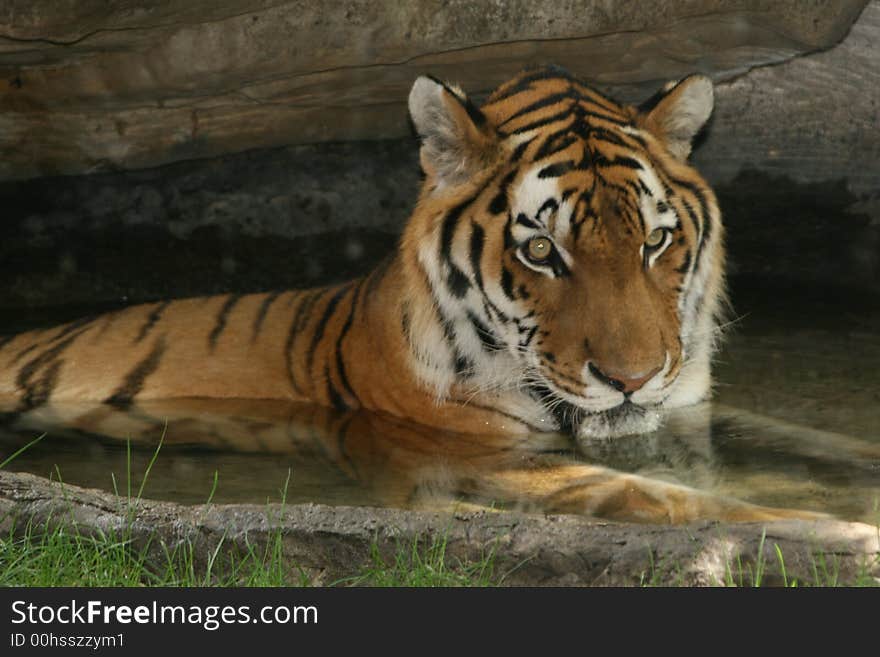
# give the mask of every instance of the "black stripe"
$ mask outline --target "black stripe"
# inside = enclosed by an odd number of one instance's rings
[[[702,231],[700,219],[697,215],[692,205],[683,197],[679,196],[678,198],[685,210],[692,224],[694,229],[698,236],[702,234]]]
[[[122,313],[122,311],[113,311],[103,316],[103,323],[96,335],[93,339],[95,341],[99,340]]]
[[[61,354],[75,342],[88,328],[83,326],[77,333],[70,335],[65,339],[51,347],[23,365],[16,375],[16,386],[23,391],[26,397],[29,393],[30,389],[33,385],[32,380],[35,374],[45,365],[50,365],[59,358]]]
[[[555,132],[549,136],[535,154],[534,160],[537,161],[564,150],[577,140],[577,136],[573,134],[570,130],[566,129]]]
[[[559,162],[547,166],[540,170],[537,177],[542,179],[551,177],[556,178],[561,176],[575,168],[575,163],[569,159],[565,161]]]
[[[464,108],[474,125],[478,127],[481,127],[485,125],[487,120],[484,114],[468,99],[462,99],[456,94],[450,91],[453,96],[460,104]]]
[[[711,222],[709,216],[704,214],[701,221],[696,215],[691,205],[683,198],[679,197],[692,221],[697,227],[699,238],[696,254],[694,270],[696,272],[701,263],[701,256],[711,230]]]
[[[504,266],[502,266],[501,275],[501,288],[505,295],[511,300],[515,300],[515,295],[513,289],[513,277],[511,272]]]
[[[363,287],[364,279],[357,283],[348,315],[335,345],[335,352],[336,368],[341,382],[345,390],[356,403],[360,401],[351,386],[347,376],[345,365],[342,354],[343,341],[352,326],[356,310],[362,299],[361,294]]]
[[[529,329],[527,334],[525,340],[520,340],[519,343],[520,346],[525,347],[529,346],[535,335],[538,329],[538,324]]]
[[[10,365],[15,365],[19,361],[25,356],[39,347],[38,343],[33,343],[17,352],[15,356],[10,363]]]
[[[534,72],[523,76],[500,94],[491,98],[488,104],[493,104],[500,102],[520,93],[532,89],[531,83],[544,80],[557,80],[559,79],[571,82],[573,79],[570,73],[561,67],[551,66],[542,67]]]
[[[461,374],[468,376],[473,373],[473,362],[460,352],[457,345],[455,332],[453,324],[444,314],[436,300],[432,296],[433,304],[433,308],[441,325],[444,335],[446,341],[452,350],[452,369],[457,374]]]
[[[253,323],[252,332],[251,343],[254,343],[258,337],[266,317],[271,306],[283,292],[281,291],[276,291],[267,295],[261,304],[256,315]]]
[[[46,403],[49,399],[58,381],[58,376],[60,369],[63,364],[63,360],[57,359],[45,368],[43,375],[39,380],[27,388],[22,400],[22,405],[18,408],[19,412],[32,409]]]
[[[515,247],[516,243],[513,237],[512,232],[512,227],[513,219],[512,215],[508,212],[508,217],[505,224],[504,233],[504,249],[507,250]]]
[[[551,259],[550,265],[555,277],[559,278],[570,275],[570,269],[554,247],[554,250]]]
[[[447,286],[450,291],[456,298],[460,299],[465,296],[470,288],[470,282],[462,271],[455,264],[450,264],[450,270],[447,279]]]
[[[317,347],[323,337],[326,327],[330,320],[340,300],[348,293],[353,284],[349,283],[342,286],[331,298],[328,302],[320,319],[314,330],[307,355],[307,363],[306,372],[310,374],[312,370]]]
[[[209,351],[213,351],[216,347],[217,342],[220,336],[226,327],[229,314],[234,306],[238,303],[242,296],[241,294],[230,294],[218,313],[215,320],[215,324],[208,338],[209,347]]]
[[[291,322],[284,348],[288,378],[295,392],[300,395],[304,395],[297,382],[293,365],[293,349],[295,340],[308,321],[309,317],[309,312],[316,301],[329,291],[329,288],[324,288],[303,293],[298,304],[297,309]]]
[[[451,255],[452,244],[459,219],[467,208],[471,206],[481,195],[489,185],[491,181],[484,185],[474,194],[461,203],[455,206],[445,215],[441,229],[440,251],[441,261],[446,263],[448,269],[447,284],[451,293],[457,298],[463,298],[467,292],[470,286],[468,279],[452,260]]]
[[[601,141],[625,148],[636,150],[638,144],[635,140],[629,141],[624,136],[607,129],[599,127],[593,127],[590,132],[590,137],[595,140]]]
[[[489,299],[487,295],[484,295],[484,310],[488,316],[494,315],[497,320],[503,323],[508,323],[511,319],[502,311]]]
[[[533,137],[529,139],[520,143],[513,152],[510,159],[510,163],[515,163],[519,161],[529,146],[537,137]]]
[[[166,348],[166,339],[164,335],[157,339],[150,353],[127,374],[123,382],[111,396],[106,399],[104,403],[121,408],[130,406],[135,396],[142,390],[147,378],[158,369]]]
[[[669,90],[662,88],[636,107],[639,113],[646,114],[655,108],[674,88]]]
[[[512,115],[504,120],[499,126],[503,126],[511,122],[528,114],[553,105],[566,101],[574,101],[571,90],[566,91],[543,97],[529,105],[520,109]]]
[[[539,226],[536,222],[529,218],[523,213],[519,213],[516,218],[516,223],[521,225],[535,230],[539,229]]]
[[[353,459],[346,448],[349,431],[355,417],[354,414],[349,413],[342,421],[335,430],[337,437],[337,451],[348,466],[352,475],[356,481],[365,481],[359,470],[356,460]],[[338,459],[333,463],[338,465]]]
[[[486,352],[493,353],[503,349],[503,345],[487,326],[474,314],[469,309],[467,316],[481,344],[481,348]]]
[[[464,210],[472,204],[475,200],[477,196],[471,196],[463,202],[455,206],[445,215],[441,229],[441,237],[440,252],[441,258],[445,261],[449,261],[451,256],[451,248],[455,230],[458,221]]]
[[[677,272],[683,274],[687,273],[690,267],[691,263],[691,252],[687,251],[684,258],[682,263],[679,267],[674,270]]]
[[[697,249],[695,271],[699,266],[703,249],[711,234],[712,228],[711,217],[708,202],[702,190],[697,185],[684,181],[675,181],[683,185],[687,189],[696,197],[700,206],[702,231],[700,235],[700,240]]]
[[[473,376],[475,368],[474,362],[468,357],[456,349],[456,355],[454,365],[454,371],[457,376],[465,378],[469,378]]]
[[[506,212],[508,208],[507,192],[510,185],[519,173],[516,169],[506,175],[502,180],[499,186],[499,191],[490,203],[489,210],[492,214],[497,215]]]
[[[544,211],[550,210],[551,214],[556,212],[558,209],[558,202],[553,198],[549,198],[544,202],[538,210],[536,214],[536,220],[542,221],[542,215],[546,212]]]
[[[577,114],[581,120],[588,117],[592,119],[596,119],[610,123],[621,127],[633,125],[630,121],[607,114],[588,109],[581,104],[577,106]],[[591,132],[598,127],[591,125],[589,127]]]
[[[622,111],[620,104],[613,99],[597,90],[584,84],[578,80],[573,80],[574,89],[580,94],[582,99],[595,104],[610,112],[618,113]]]
[[[140,342],[144,339],[159,320],[166,308],[170,305],[171,301],[165,301],[160,303],[149,313],[145,322],[141,327],[133,342],[135,344]]]
[[[87,316],[72,322],[61,329],[58,334],[57,334],[50,339],[47,344],[53,343],[66,337],[81,327],[88,325],[97,318],[94,316]]]
[[[22,367],[18,374],[17,380],[26,379],[33,375],[37,368],[52,360],[69,346],[77,338],[88,329],[90,324],[94,321],[96,317],[85,317],[62,327],[60,331],[42,345],[33,343],[20,350],[11,361],[9,365],[15,365],[26,356],[40,347],[56,343],[54,347],[48,349]],[[57,342],[65,337],[69,339]],[[75,335],[70,335],[75,331]],[[23,387],[22,383],[19,387]]]
[[[702,250],[711,233],[711,216],[708,201],[704,191],[698,184],[672,176],[669,172],[664,169],[658,164],[656,167],[662,174],[674,184],[685,189],[691,193],[696,199],[700,208],[702,222],[697,222],[697,228],[700,239],[697,249],[695,271],[699,267]],[[692,207],[689,211],[692,215]],[[685,203],[685,199],[680,199]]]
[[[474,124],[478,127],[483,126],[486,122],[486,117],[468,98],[462,98],[445,83],[441,80],[429,75],[427,77],[444,88],[449,94],[466,112]]]
[[[325,374],[327,386],[327,392],[329,400],[334,409],[341,411],[347,409],[348,405],[333,384],[330,373],[329,366],[325,368]]]
[[[617,156],[612,159],[609,159],[603,155],[597,155],[594,159],[594,163],[597,167],[606,168],[617,166],[623,167],[635,170],[642,170],[643,168],[640,162],[633,158],[622,156]]]
[[[411,326],[410,307],[408,302],[404,301],[401,308],[401,328],[404,335],[407,340],[411,345]]]
[[[469,256],[475,282],[480,291],[485,295],[481,268],[482,256],[485,240],[485,232],[481,226],[475,222],[472,222],[472,227]]]
[[[516,129],[510,132],[502,134],[513,135],[520,134],[538,129],[545,126],[568,119],[573,119],[575,115],[572,113],[571,109],[567,109],[562,112],[546,117]]]

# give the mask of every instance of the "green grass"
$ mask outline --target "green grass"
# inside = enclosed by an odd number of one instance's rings
[[[20,533],[12,531],[0,540],[0,586],[110,586],[114,587],[167,586],[307,586],[311,583],[306,573],[284,558],[281,531],[273,533],[262,548],[247,543],[244,549],[221,540],[211,554],[198,558],[192,542],[185,542],[172,550],[164,546],[150,551],[150,542],[138,549],[129,537],[107,533],[88,534],[50,523],[38,527],[29,523]],[[368,566],[333,583],[338,586],[491,586],[500,582],[494,575],[494,553],[477,562],[448,562],[445,540],[435,540],[422,545],[420,540],[409,546],[399,546],[395,554],[387,561],[381,556],[377,544],[373,542]]]
[[[735,587],[753,587],[780,586],[788,588],[809,587],[880,587],[880,580],[871,572],[880,566],[880,561],[863,563],[852,578],[844,579],[841,574],[840,563],[838,557],[817,550],[810,555],[810,574],[800,579],[789,574],[782,548],[775,542],[772,546],[773,558],[768,561],[765,556],[766,531],[762,533],[754,558],[739,553],[733,558],[725,560],[723,578],[712,581],[714,586]],[[647,587],[670,585],[681,585],[686,581],[685,568],[680,564],[657,563],[651,550],[649,556],[649,568],[640,575],[640,586]]]
[[[479,560],[472,562],[455,561],[451,566],[446,555],[447,542],[444,536],[423,545],[417,538],[410,546],[398,545],[396,552],[390,560],[383,558],[374,542],[371,549],[371,564],[361,574],[342,580],[341,584],[387,587],[484,587],[500,585],[505,577],[495,574],[495,554],[493,549]]]
[[[872,574],[869,562],[862,564],[854,579],[847,581],[842,579],[839,560],[836,556],[817,551],[810,554],[810,575],[804,579],[792,578],[786,569],[785,558],[779,544],[773,543],[774,560],[768,562],[764,556],[764,549],[766,538],[766,532],[762,532],[754,563],[744,563],[741,556],[737,556],[735,565],[727,561],[723,585],[741,587],[759,587],[765,584],[765,579],[771,570],[783,587],[791,588],[804,587],[877,587],[880,583]]]
[[[75,524],[47,521],[37,526],[30,520],[19,532],[15,526],[0,541],[0,586],[107,586],[111,587],[172,586],[307,586],[311,583],[305,571],[284,558],[282,529],[272,532],[261,547],[246,540],[243,547],[222,538],[209,555],[200,555],[191,541],[184,541],[170,548],[155,535],[139,545],[133,540],[131,526],[148,479],[164,441],[164,431],[134,494],[131,470],[131,449],[129,441],[126,452],[126,477],[122,493],[113,472],[111,478],[114,494],[125,506],[128,522],[121,531],[81,531]],[[444,538],[430,541],[415,540],[411,546],[400,545],[388,561],[383,558],[375,541],[370,548],[366,566],[330,584],[340,586],[489,586],[499,581],[494,575],[494,551],[476,562],[453,561],[446,556],[447,543]],[[40,436],[0,463],[0,469],[29,447],[41,440]],[[213,482],[206,504],[211,505],[218,486],[219,474],[215,470]],[[286,502],[290,477],[290,472],[280,491],[282,509]],[[57,465],[55,473],[63,494],[67,495]]]

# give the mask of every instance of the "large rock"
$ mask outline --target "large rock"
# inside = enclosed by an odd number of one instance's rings
[[[280,3],[263,0],[171,0],[161,3],[138,0],[110,3],[99,0],[11,0],[0,5],[0,110],[0,178],[12,179],[154,166],[168,162],[282,144],[397,137],[408,133],[404,101],[413,79],[424,71],[455,80],[476,93],[485,92],[529,63],[555,62],[630,99],[665,80],[698,70],[722,80],[756,67],[831,46],[842,38],[865,4],[864,0],[825,2],[750,0],[669,0],[653,3],[613,3],[591,0],[536,5],[528,1],[423,0],[406,3],[377,3],[366,0],[291,1]]]
[[[843,179],[850,191],[859,196],[880,194],[880,16],[880,2],[875,0],[867,6],[842,42],[828,50],[805,57],[799,57],[780,65],[761,67],[716,86],[716,107],[712,128],[705,142],[695,155],[694,162],[714,183],[732,180],[743,169],[751,168],[773,175],[787,175],[800,184]],[[880,223],[880,207],[867,205],[861,211],[870,211]],[[880,243],[871,246],[876,253]]]

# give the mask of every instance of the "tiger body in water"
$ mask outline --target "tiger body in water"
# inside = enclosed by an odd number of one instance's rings
[[[409,97],[410,114],[421,141],[422,191],[394,253],[367,276],[345,284],[313,289],[156,302],[0,340],[0,404],[20,414],[67,401],[90,403],[86,426],[155,399],[274,399],[372,411],[464,434],[504,435],[564,432],[586,440],[655,430],[665,410],[705,400],[711,388],[710,365],[724,293],[723,231],[717,202],[711,189],[687,161],[692,141],[712,112],[713,94],[710,80],[697,75],[669,85],[639,108],[620,105],[555,67],[524,72],[500,87],[478,108],[457,88],[426,76],[416,80]]]

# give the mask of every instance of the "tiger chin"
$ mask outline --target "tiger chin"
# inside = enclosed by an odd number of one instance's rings
[[[0,406],[23,413],[50,403],[98,401],[110,409],[126,408],[144,400],[184,398],[282,399],[313,402],[342,409],[365,408],[457,432],[499,433],[563,431],[586,440],[652,431],[660,424],[664,410],[698,402],[709,395],[711,359],[723,297],[723,232],[717,201],[710,187],[687,162],[693,140],[714,108],[711,81],[698,74],[670,84],[639,107],[621,105],[556,67],[526,71],[497,88],[479,108],[458,88],[428,76],[416,79],[409,96],[409,112],[421,142],[420,158],[424,179],[418,201],[394,253],[369,275],[342,285],[244,295],[235,294],[145,304],[51,328],[0,338]]]

